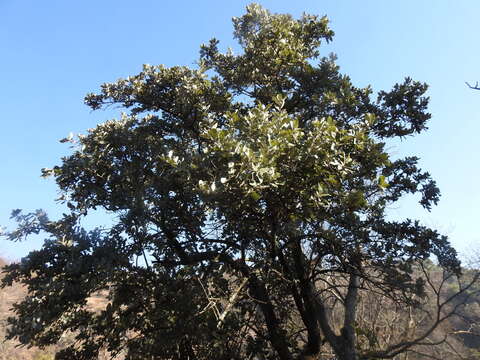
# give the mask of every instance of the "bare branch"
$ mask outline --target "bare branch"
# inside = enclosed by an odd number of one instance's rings
[[[467,86],[471,89],[476,90],[480,90],[480,86],[478,80],[475,85],[475,86],[470,85],[468,82],[465,82]]]

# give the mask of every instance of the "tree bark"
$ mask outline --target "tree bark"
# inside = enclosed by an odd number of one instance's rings
[[[321,344],[321,335],[319,325],[317,319],[317,309],[315,305],[315,299],[311,283],[307,275],[307,270],[304,259],[304,255],[300,244],[294,244],[294,253],[295,271],[299,282],[300,290],[300,294],[302,298],[306,316],[302,318],[307,329],[307,344],[304,353],[305,359],[315,359],[320,352]]]
[[[293,360],[293,358],[287,344],[288,344],[285,336],[285,332],[281,327],[280,323],[274,311],[274,308],[269,297],[266,289],[264,285],[255,274],[249,274],[249,288],[253,297],[256,299],[261,309],[264,316],[272,346],[278,354],[280,360]]]
[[[356,348],[356,340],[355,325],[356,313],[358,298],[358,289],[360,284],[360,280],[358,275],[354,273],[356,269],[352,269],[354,270],[350,276],[349,283],[345,300],[345,308],[344,323],[342,331],[342,337],[344,338],[344,342],[345,360],[357,360],[358,356]]]

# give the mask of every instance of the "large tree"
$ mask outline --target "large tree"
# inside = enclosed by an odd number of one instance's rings
[[[415,268],[433,254],[448,274],[457,274],[460,264],[446,237],[414,220],[387,220],[386,209],[405,194],[418,194],[422,206],[428,210],[439,200],[439,191],[429,174],[419,169],[417,156],[393,160],[384,147],[388,140],[424,132],[428,119],[426,85],[409,79],[373,96],[371,88],[356,88],[335,63],[335,56],[320,57],[319,46],[333,38],[326,17],[304,15],[299,19],[271,13],[257,5],[249,5],[244,16],[233,19],[234,35],[241,47],[241,53],[221,52],[215,39],[202,46],[197,68],[144,65],[140,74],[102,85],[100,93],[86,95],[86,102],[93,110],[112,105],[126,109],[120,118],[105,122],[72,140],[76,149],[57,166],[42,173],[55,178],[70,213],[53,222],[41,210],[30,214],[14,211],[19,228],[5,235],[14,241],[39,232],[47,237],[41,249],[6,267],[4,287],[17,280],[28,288],[29,295],[15,307],[9,335],[28,345],[53,344],[70,331],[77,340],[57,358],[95,359],[100,348],[130,359],[317,359],[329,351],[344,360],[391,358],[425,342],[443,320],[445,306],[419,333],[394,336],[388,341],[363,344],[382,328],[364,329],[359,326],[357,308],[364,292],[388,299],[393,306],[417,309],[422,303],[426,281]],[[112,224],[89,232],[81,228],[81,220],[98,208],[114,215]],[[89,297],[103,291],[106,295],[106,307],[95,311],[88,306]]]

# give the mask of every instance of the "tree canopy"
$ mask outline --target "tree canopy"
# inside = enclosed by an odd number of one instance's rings
[[[442,321],[443,314],[414,334],[404,334],[384,344],[372,340],[380,328],[365,329],[358,327],[358,307],[363,290],[396,304],[414,308],[421,307],[428,279],[414,270],[433,254],[447,274],[459,274],[460,264],[446,237],[412,219],[390,220],[385,211],[405,194],[417,194],[426,211],[439,201],[439,190],[429,174],[418,167],[418,157],[393,159],[386,149],[387,140],[419,134],[428,128],[426,85],[408,78],[375,96],[370,88],[355,87],[348,76],[341,74],[334,55],[320,55],[321,44],[332,40],[334,34],[326,17],[303,15],[299,20],[283,14],[274,14],[252,3],[243,16],[233,19],[234,33],[242,52],[222,52],[216,39],[202,46],[196,68],[145,65],[140,74],[102,85],[99,93],[87,95],[84,102],[94,110],[113,105],[124,109],[125,113],[67,141],[72,142],[75,150],[57,166],[42,171],[44,176],[53,176],[70,211],[54,222],[42,211],[28,214],[13,211],[19,227],[5,236],[15,241],[39,232],[47,238],[42,248],[5,268],[4,287],[17,280],[26,286],[30,294],[16,306],[9,334],[27,345],[55,344],[65,333],[74,333],[76,342],[56,355],[60,359],[95,359],[101,348],[128,359],[321,359],[327,348],[339,359],[389,359],[424,341]],[[114,224],[87,232],[80,222],[97,208],[114,214]],[[87,308],[89,298],[100,291],[107,291],[106,306],[99,312]]]

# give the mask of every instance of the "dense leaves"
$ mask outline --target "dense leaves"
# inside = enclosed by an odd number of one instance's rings
[[[386,220],[386,208],[406,194],[420,194],[420,205],[429,210],[439,199],[439,191],[429,174],[418,168],[418,158],[392,159],[386,150],[385,140],[419,133],[427,128],[427,86],[409,79],[374,98],[370,88],[356,88],[335,64],[335,56],[320,57],[319,45],[332,39],[327,19],[305,14],[301,19],[271,13],[257,5],[249,5],[246,15],[234,19],[234,34],[243,51],[222,53],[215,38],[201,48],[197,69],[145,65],[141,74],[102,85],[100,93],[87,95],[85,101],[93,110],[114,104],[126,109],[119,119],[110,120],[69,141],[75,145],[73,153],[52,169],[43,169],[43,176],[53,176],[71,213],[58,221],[50,221],[42,211],[34,214],[13,213],[20,227],[7,235],[14,241],[34,232],[48,236],[42,249],[7,267],[4,286],[18,280],[28,286],[30,296],[17,305],[9,335],[26,344],[44,345],[56,342],[67,330],[75,333],[76,343],[59,354],[58,358],[94,359],[101,348],[130,359],[266,359],[319,358],[325,349],[330,349],[341,359],[393,357],[398,350],[407,351],[415,342],[364,352],[357,344],[356,313],[360,289],[370,288],[393,301],[419,305],[426,282],[412,273],[414,265],[434,254],[445,270],[455,274],[460,269],[456,254],[445,237],[413,220]],[[115,214],[113,225],[88,232],[80,228],[80,221],[96,208]],[[87,306],[88,298],[101,291],[108,291],[108,305],[101,311],[90,311]],[[329,297],[333,292],[341,301],[344,315],[340,328],[335,325]]]

